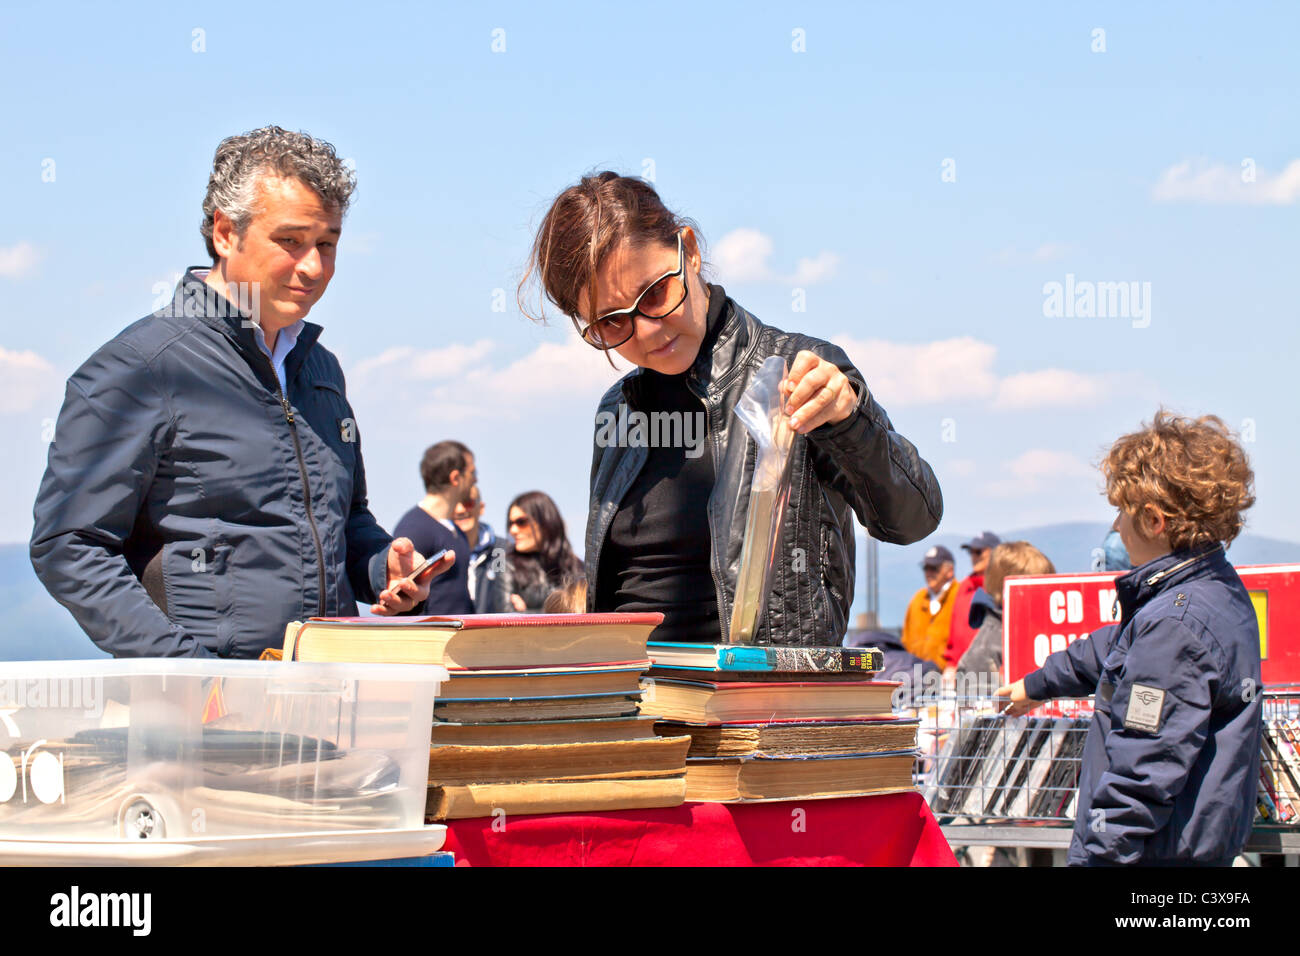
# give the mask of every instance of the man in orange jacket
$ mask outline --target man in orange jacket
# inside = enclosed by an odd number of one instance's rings
[[[954,584],[954,559],[952,553],[944,546],[934,546],[927,551],[921,563],[927,585],[918,591],[909,603],[902,631],[902,643],[904,648],[918,657],[932,661],[942,668],[945,664],[945,653],[948,648],[953,610],[958,591]]]
[[[1001,543],[1001,539],[991,531],[985,531],[960,546],[968,552],[972,565],[972,573],[953,588],[957,594],[952,616],[950,638],[944,667],[954,667],[973,640],[977,629],[971,626],[969,620],[972,600],[975,594],[983,585],[992,549]]]

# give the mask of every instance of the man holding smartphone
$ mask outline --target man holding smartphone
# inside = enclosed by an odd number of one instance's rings
[[[134,323],[94,353],[70,378],[34,511],[31,557],[37,575],[98,646],[118,657],[180,656],[257,658],[265,648],[281,646],[286,623],[311,616],[353,616],[359,599],[381,616],[411,612],[424,602],[431,576],[451,566],[448,558],[424,571],[416,583],[408,575],[424,560],[408,539],[392,540],[369,511],[359,437],[338,360],[317,341],[323,329],[304,320],[334,275],[336,244],[356,180],[328,143],[274,126],[225,139],[217,148],[203,208],[202,233],[214,265],[187,270],[170,305]]]
[[[452,572],[441,576],[431,587],[423,609],[429,614],[458,615],[475,613],[468,577],[473,551],[471,543],[453,521],[456,507],[468,505],[473,499],[477,476],[474,456],[470,449],[458,441],[446,440],[429,447],[421,458],[420,472],[426,493],[424,498],[399,519],[395,529],[396,533],[409,539],[425,554],[445,550],[456,554]]]

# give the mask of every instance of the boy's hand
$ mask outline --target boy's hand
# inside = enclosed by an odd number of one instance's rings
[[[994,696],[998,698],[1007,698],[1007,703],[1000,711],[1007,716],[1016,717],[1021,716],[1042,705],[1043,701],[1034,700],[1026,696],[1023,678],[1010,685],[1003,686],[996,691]]]

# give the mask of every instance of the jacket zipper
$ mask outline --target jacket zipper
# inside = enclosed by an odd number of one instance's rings
[[[1167,569],[1157,572],[1145,580],[1146,586],[1152,586],[1163,578],[1192,564],[1200,561],[1222,550],[1222,544],[1220,544],[1201,554],[1193,556]]]
[[[303,488],[306,512],[316,551],[318,576],[318,616],[322,617],[326,616],[326,584],[322,543],[312,508],[310,485],[295,421],[290,405],[284,392],[279,386],[277,374],[277,396],[290,429]],[[275,370],[271,359],[266,357],[274,376]]]

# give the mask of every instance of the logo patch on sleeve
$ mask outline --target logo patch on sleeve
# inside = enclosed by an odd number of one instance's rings
[[[1125,727],[1151,733],[1158,733],[1165,695],[1165,691],[1155,687],[1134,683],[1132,688],[1124,720]]]

